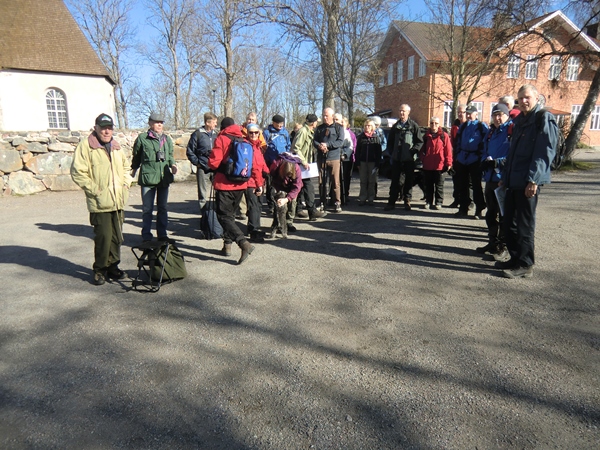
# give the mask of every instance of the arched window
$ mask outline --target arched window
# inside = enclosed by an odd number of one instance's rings
[[[46,100],[49,128],[52,129],[69,129],[68,118],[65,95],[62,91],[55,89],[49,89],[46,94]]]

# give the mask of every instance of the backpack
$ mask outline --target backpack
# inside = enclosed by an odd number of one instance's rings
[[[275,146],[274,140],[282,136],[281,134],[269,132],[269,139],[267,143],[267,147],[265,151],[264,158],[268,167],[274,161],[276,160],[280,153],[279,152],[276,145]]]
[[[565,159],[566,147],[565,143],[566,143],[564,136],[561,130],[559,128],[558,133],[558,141],[555,150],[555,155],[553,159],[550,164],[550,169],[555,170],[559,169],[562,165]],[[548,109],[542,108],[536,113],[535,124],[537,130],[540,130],[542,126],[543,116],[545,112],[548,112]]]
[[[253,157],[253,146],[242,137],[227,135],[225,135],[231,139],[231,143],[227,157],[227,158],[222,164],[222,171],[230,181],[239,182],[245,182],[249,180],[251,176]]]

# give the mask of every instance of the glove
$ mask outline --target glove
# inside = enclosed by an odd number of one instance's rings
[[[454,176],[455,174],[455,169],[452,167],[451,166],[448,170],[448,174],[451,176]]]
[[[481,162],[481,170],[484,171],[491,170],[495,168],[496,166],[496,161],[492,159],[487,159]]]

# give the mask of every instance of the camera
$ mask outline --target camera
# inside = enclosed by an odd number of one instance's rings
[[[165,152],[161,150],[156,153],[157,159],[157,161],[161,162],[165,161]]]

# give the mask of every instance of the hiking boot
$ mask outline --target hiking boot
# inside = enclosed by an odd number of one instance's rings
[[[297,228],[292,224],[288,224],[287,227],[287,231],[289,232],[293,232],[291,233],[297,232]]]
[[[474,216],[474,219],[479,220],[484,219],[484,217],[483,210],[477,210]]]
[[[107,270],[107,274],[108,278],[115,280],[121,280],[127,277],[127,274],[116,266],[112,266]]]
[[[304,210],[300,210],[296,215],[296,217],[301,218],[309,218],[309,215],[308,211]]]
[[[264,238],[260,232],[252,232],[250,235],[250,242],[259,243],[263,243],[265,239]]]
[[[425,205],[421,206],[421,209],[430,209],[431,207],[432,206],[428,203],[425,203]]]
[[[515,278],[531,278],[533,275],[533,266],[527,267],[516,267],[512,269],[508,269],[503,271],[503,276],[510,279]]]
[[[498,248],[496,244],[490,243],[486,245],[481,247],[478,247],[475,249],[477,253],[483,254],[488,253],[492,254],[498,252]]]
[[[492,255],[495,261],[499,261],[504,262],[509,260],[510,258],[510,254],[506,248],[500,248],[497,253],[492,253]]]
[[[458,200],[455,200],[447,207],[452,208],[459,208],[460,206],[460,204]]]
[[[411,211],[412,207],[411,206],[410,200],[405,200],[404,203],[404,209],[407,211]]]
[[[517,267],[517,262],[512,260],[513,259],[510,259],[506,261],[496,261],[494,265],[494,267],[495,267],[502,270],[508,270],[513,269]]]
[[[255,248],[254,246],[250,244],[247,240],[243,240],[239,245],[242,251],[241,254],[240,258],[238,261],[238,265],[242,264],[248,257],[253,251]]]
[[[468,216],[468,212],[463,210],[458,210],[454,215],[458,217],[466,217]]]
[[[221,254],[224,256],[231,256],[232,252],[232,244],[230,243],[224,243],[223,247],[221,250]]]
[[[433,210],[440,210],[442,209],[442,205],[436,204],[437,205],[432,205],[431,208]]]
[[[314,210],[314,211],[311,215],[309,212],[309,221],[315,221],[319,218],[322,218],[326,216],[327,214],[326,212],[318,210]]]
[[[335,205],[335,212],[338,213],[342,212],[341,204],[338,202],[336,202]]]
[[[395,205],[393,204],[388,203],[383,209],[385,210],[383,211],[390,211],[394,209],[395,209]]]
[[[100,272],[94,272],[93,279],[94,284],[99,286],[105,284],[105,280],[106,281],[104,273]]]

